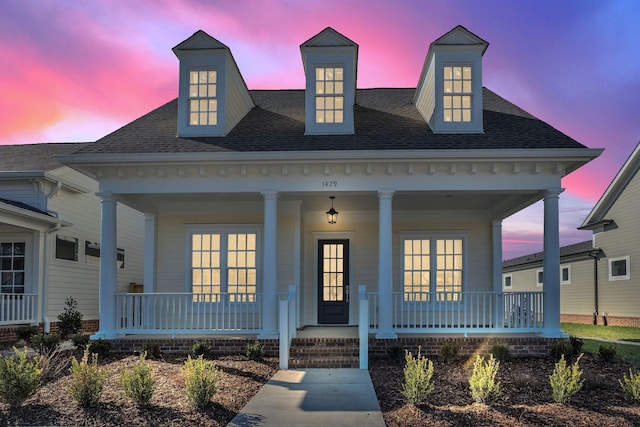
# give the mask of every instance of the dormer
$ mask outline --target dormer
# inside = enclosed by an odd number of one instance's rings
[[[482,57],[489,44],[462,26],[458,26],[431,43],[418,84],[414,100],[416,107],[427,122],[434,133],[483,133],[482,69]]]
[[[305,73],[306,82],[305,91],[305,134],[354,134],[353,107],[355,103],[357,68],[358,45],[332,28],[328,27],[305,42],[300,46]]]
[[[200,29],[190,37],[172,49],[179,61],[178,137],[226,136],[240,120],[255,106],[229,48]]]

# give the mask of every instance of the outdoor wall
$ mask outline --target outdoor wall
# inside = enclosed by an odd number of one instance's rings
[[[590,258],[585,258],[568,263],[561,263],[561,266],[570,266],[570,283],[560,285],[561,297],[560,306],[561,314],[587,316],[589,322],[594,310],[594,261]]]

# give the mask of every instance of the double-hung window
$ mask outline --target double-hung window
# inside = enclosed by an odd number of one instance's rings
[[[190,287],[195,302],[220,302],[224,300],[231,302],[256,302],[257,285],[258,283],[259,235],[257,228],[230,228],[222,227],[218,228],[212,227],[194,229],[189,231]]]
[[[190,71],[189,76],[189,124],[192,126],[214,126],[218,124],[218,109],[217,86],[217,70],[199,70],[197,71]]]
[[[471,122],[472,118],[471,112],[472,108],[472,68],[469,64],[462,66],[444,66],[443,93],[443,122]]]
[[[451,238],[441,237],[427,237],[423,238],[403,238],[403,289],[405,301],[430,301],[432,297],[437,301],[461,301],[462,297],[464,265],[464,239],[460,237]]]
[[[26,246],[25,242],[0,242],[0,267],[1,293],[24,293],[25,289],[25,252]]]
[[[336,66],[327,66],[325,67],[316,67],[315,84],[315,123],[322,123],[331,124],[335,123],[340,124],[344,122],[344,68]]]
[[[629,260],[629,256],[625,256],[623,257],[609,258],[609,281],[624,280],[629,280],[630,276]]]

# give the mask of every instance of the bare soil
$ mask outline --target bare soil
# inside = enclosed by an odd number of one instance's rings
[[[400,392],[403,379],[404,360],[375,359],[370,362],[370,373],[387,426],[539,426],[640,426],[640,406],[627,403],[617,381],[635,365],[620,361],[604,364],[595,355],[585,354],[580,363],[585,379],[584,387],[568,405],[553,403],[548,378],[553,371],[554,360],[542,358],[522,358],[501,362],[498,378],[503,390],[499,401],[490,406],[474,404],[467,385],[471,371],[471,361],[459,360],[449,363],[435,359],[435,389],[424,404],[417,406],[407,404]],[[226,426],[277,370],[277,359],[269,358],[261,362],[252,361],[243,356],[227,357],[214,359],[221,372],[218,391],[207,409],[202,411],[193,408],[186,399],[183,380],[180,371],[186,357],[182,355],[165,355],[160,359],[151,361],[153,374],[157,381],[155,394],[149,407],[139,408],[125,396],[118,381],[119,373],[126,367],[132,367],[138,360],[138,355],[110,355],[100,362],[100,366],[108,370],[107,383],[97,407],[86,410],[78,407],[68,392],[71,377],[67,368],[53,378],[47,380],[39,391],[16,409],[0,402],[0,425],[157,426]]]

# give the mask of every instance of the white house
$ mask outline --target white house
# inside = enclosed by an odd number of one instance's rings
[[[405,333],[464,333],[485,332],[509,334],[526,331],[553,337],[560,336],[559,277],[549,276],[543,293],[502,294],[501,222],[505,218],[543,198],[545,206],[545,269],[558,272],[558,205],[562,177],[598,156],[601,151],[587,148],[482,86],[482,56],[489,44],[460,25],[431,43],[416,89],[357,89],[358,45],[329,27],[300,45],[306,85],[303,90],[248,90],[229,48],[200,30],[173,49],[180,63],[179,97],[61,160],[98,181],[103,210],[99,337],[112,338],[126,335],[253,334],[266,339],[283,331],[278,319],[287,305],[291,324],[298,327],[329,324],[360,325],[380,339],[394,339]],[[116,214],[122,205],[145,212],[144,295],[130,295],[117,279],[115,234],[121,227]],[[505,315],[525,299],[533,304],[527,319]],[[360,300],[368,301],[369,310],[360,310]]]
[[[54,157],[79,150],[87,144],[31,144],[27,145],[0,145],[0,338],[4,340],[13,340],[16,325],[35,324],[48,331],[62,311],[67,297],[73,297],[78,303],[78,309],[84,314],[84,330],[98,330],[98,283],[101,248],[100,221],[100,199],[95,195],[98,185],[96,181],[58,162]],[[143,235],[143,214],[123,205],[118,214],[119,231],[114,266],[116,279],[123,288],[131,282],[142,283]]]

